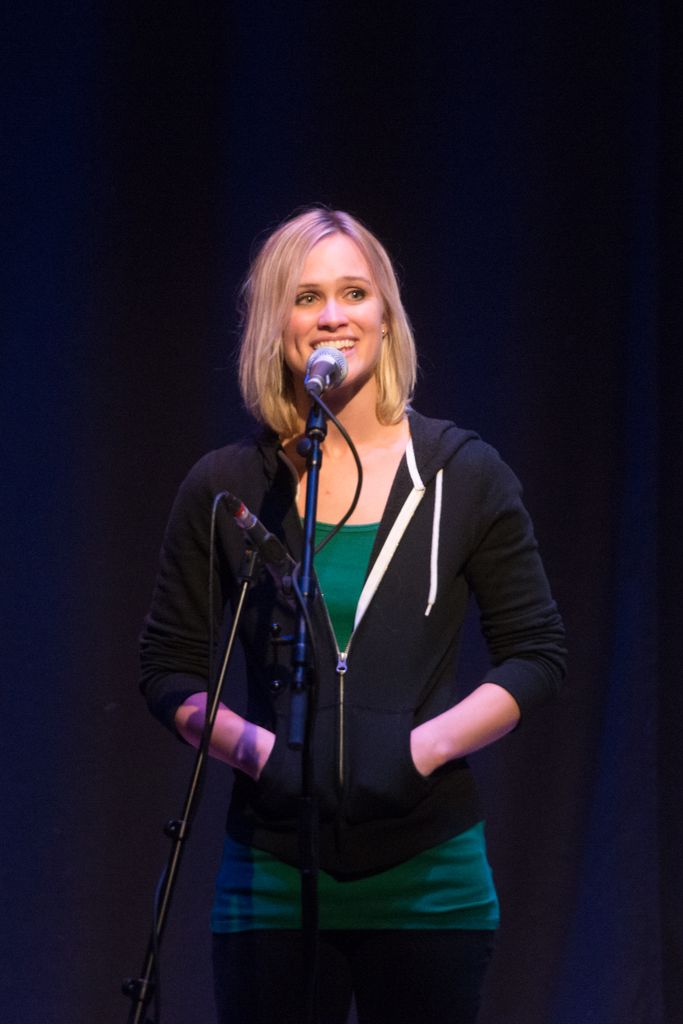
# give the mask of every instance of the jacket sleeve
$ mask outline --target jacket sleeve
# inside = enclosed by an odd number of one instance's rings
[[[209,547],[213,491],[210,480],[210,456],[205,456],[192,470],[181,486],[172,508],[161,550],[160,565],[149,612],[145,619],[140,643],[141,665],[140,687],[151,712],[174,732],[174,716],[178,707],[192,694],[207,689],[209,666]],[[219,574],[215,566],[214,577],[215,637],[223,604]]]
[[[495,683],[508,690],[518,703],[522,715],[531,708],[555,696],[564,677],[566,656],[564,627],[551,593],[539,554],[531,520],[522,501],[521,486],[515,475],[492,448],[484,446],[479,475],[477,529],[472,553],[465,568],[479,608],[481,625],[492,663],[484,681]]]

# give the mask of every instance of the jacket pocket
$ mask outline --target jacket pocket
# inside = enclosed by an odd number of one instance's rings
[[[255,805],[259,814],[270,819],[290,820],[298,815],[298,799],[301,795],[302,765],[301,752],[290,750],[288,744],[289,720],[282,714],[277,719],[275,737],[275,742],[257,783]]]
[[[274,746],[257,782],[253,784],[255,788],[254,808],[261,817],[274,823],[297,818],[300,811],[300,798],[302,794],[303,751],[291,751],[288,746],[290,722],[287,714],[283,713],[277,716]],[[312,793],[316,798],[321,819],[329,820],[337,815],[339,807],[339,793],[336,780],[336,723],[337,709],[334,704],[316,711],[312,734]]]
[[[344,807],[346,820],[355,823],[381,818],[395,818],[409,812],[432,788],[431,780],[419,774],[413,762],[410,747],[410,737],[414,722],[413,710],[385,711],[355,707],[347,708],[346,777]]]

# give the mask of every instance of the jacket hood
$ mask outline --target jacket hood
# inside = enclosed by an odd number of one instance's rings
[[[451,421],[427,418],[410,408],[408,414],[417,466],[424,484],[428,484],[440,469],[462,448],[470,441],[479,439],[479,435],[474,431],[461,428]]]

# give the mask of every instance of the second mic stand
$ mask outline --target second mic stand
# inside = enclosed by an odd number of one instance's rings
[[[258,553],[248,547],[240,574],[240,591],[231,629],[223,654],[218,677],[207,710],[202,741],[196,753],[192,775],[186,794],[180,818],[170,821],[163,831],[173,841],[167,864],[160,881],[155,905],[153,927],[148,943],[141,975],[136,978],[126,978],[121,991],[132,1000],[127,1024],[152,1024],[147,1020],[146,1011],[153,998],[160,998],[154,982],[158,973],[159,951],[184,848],[198,806],[205,770],[211,734],[220,704],[223,687],[231,657],[248,589],[253,584],[258,563]]]
[[[288,742],[290,749],[301,751],[301,786],[300,853],[302,932],[306,986],[306,1004],[302,1018],[305,1024],[314,1024],[316,1018],[318,951],[318,910],[319,824],[318,809],[312,790],[312,766],[310,745],[312,673],[309,650],[311,643],[309,632],[310,617],[316,586],[313,567],[319,476],[322,460],[321,445],[327,434],[326,415],[314,397],[307,421],[305,435],[297,444],[297,451],[306,460],[307,480],[304,521],[304,544],[298,583],[303,605],[299,612],[293,654],[293,678],[290,725]]]

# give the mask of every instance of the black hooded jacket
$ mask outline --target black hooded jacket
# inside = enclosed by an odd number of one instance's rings
[[[472,775],[464,759],[451,762],[426,779],[417,772],[410,754],[411,729],[455,704],[455,671],[461,630],[471,592],[477,600],[491,663],[483,681],[496,683],[512,693],[522,713],[555,695],[564,674],[564,631],[544,573],[518,480],[497,454],[473,432],[410,412],[411,444],[398,469],[374,545],[352,637],[341,661],[323,599],[317,596],[312,613],[317,672],[312,733],[313,790],[320,806],[320,867],[339,878],[369,874],[394,865],[471,827],[480,817]],[[211,510],[215,494],[225,490],[237,494],[299,561],[304,536],[295,502],[296,477],[274,434],[268,434],[206,454],[189,473],[176,498],[165,536],[158,579],[142,636],[142,688],[152,712],[172,729],[175,710],[190,695],[207,688],[209,619],[208,564]],[[237,771],[227,824],[229,834],[294,864],[298,862],[298,799],[301,776],[300,754],[287,747],[292,646],[274,642],[273,623],[285,637],[294,633],[296,614],[266,572],[248,594],[240,632],[248,696],[247,717],[276,733],[275,745],[258,782]],[[237,579],[244,554],[244,536],[219,505],[215,575],[216,636],[224,632],[238,593]],[[230,704],[230,681],[223,699]]]

